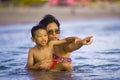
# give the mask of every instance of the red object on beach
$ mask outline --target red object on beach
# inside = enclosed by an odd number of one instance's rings
[[[50,0],[48,4],[51,6],[55,6],[58,5],[58,1],[60,0]]]
[[[71,6],[75,5],[76,1],[77,0],[67,0],[67,4]]]
[[[55,6],[62,5],[71,6],[75,5],[76,1],[77,0],[51,0],[48,2],[49,6]]]
[[[91,1],[89,0],[82,0],[82,5],[85,6]]]

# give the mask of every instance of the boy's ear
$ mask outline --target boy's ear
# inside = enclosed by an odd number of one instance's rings
[[[31,38],[32,42],[35,42],[35,40],[32,36]]]

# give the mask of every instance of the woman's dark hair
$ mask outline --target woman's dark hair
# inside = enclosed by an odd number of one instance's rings
[[[51,23],[55,22],[57,24],[59,31],[60,29],[60,25],[59,21],[52,15],[49,14],[45,15],[41,21],[40,20],[39,24],[43,24],[45,28],[46,30],[46,28],[49,23]]]
[[[35,37],[35,32],[40,29],[45,29],[46,30],[44,25],[42,24],[38,24],[40,25],[36,25],[32,27],[31,32],[32,37]]]

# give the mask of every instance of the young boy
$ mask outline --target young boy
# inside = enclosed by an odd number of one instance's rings
[[[48,70],[52,65],[52,61],[53,63],[52,58],[53,58],[52,55],[53,46],[56,45],[58,45],[69,42],[75,39],[73,38],[75,37],[69,37],[62,40],[56,41],[48,41],[48,37],[47,32],[44,28],[44,25],[40,24],[38,25],[33,27],[31,31],[32,37],[33,38],[31,38],[34,43],[35,41],[36,45],[34,47],[29,50],[27,63],[26,68],[32,70]]]

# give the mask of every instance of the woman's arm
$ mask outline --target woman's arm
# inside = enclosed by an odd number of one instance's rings
[[[76,37],[75,38],[74,40],[70,42],[65,44],[64,46],[63,44],[63,47],[66,53],[67,52],[71,52],[78,49],[82,47],[83,45],[80,38]]]
[[[77,37],[75,37],[75,38],[72,42],[66,43],[63,47],[66,52],[71,52],[76,50],[80,48],[84,45],[88,45],[92,43],[92,36],[88,36],[90,37],[87,37],[84,39],[83,40]]]

